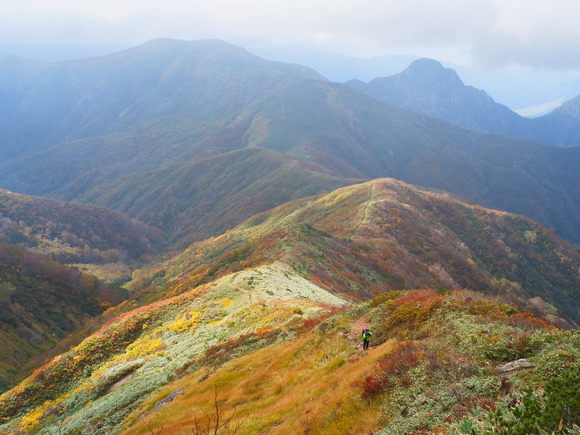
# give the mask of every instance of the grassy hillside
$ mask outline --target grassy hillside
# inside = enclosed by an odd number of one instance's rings
[[[197,171],[213,157],[220,156],[220,170],[230,183],[255,194],[253,183],[260,184],[269,200],[257,204],[250,212],[261,211],[303,194],[303,184],[293,182],[285,193],[280,191],[280,182],[271,171],[258,171],[256,177],[243,164],[239,169],[236,150],[260,147],[272,150],[282,162],[289,156],[306,162],[295,171],[298,180],[303,176],[316,179],[316,191],[329,191],[342,183],[387,176],[459,194],[485,206],[521,213],[557,229],[562,236],[578,241],[580,208],[577,196],[579,149],[555,149],[504,137],[476,134],[436,119],[424,117],[385,105],[347,86],[330,83],[304,68],[261,60],[240,49],[216,41],[189,43],[182,41],[158,41],[110,57],[48,66],[38,85],[26,87],[32,101],[60,101],[41,91],[53,81],[66,89],[59,94],[75,98],[51,112],[57,118],[47,125],[60,125],[53,142],[27,148],[0,163],[0,185],[14,191],[88,201],[125,210],[152,223],[161,223],[172,236],[182,235],[181,222],[194,211],[213,217],[217,210],[209,198],[217,186],[191,191],[184,179],[195,181]],[[214,225],[194,223],[188,230],[203,237],[219,233],[227,225],[240,222],[249,215],[235,211],[245,206],[240,198],[224,196],[232,202],[230,209],[221,211]],[[139,200],[140,184],[156,186],[154,201],[164,203],[162,196],[169,190],[170,180],[179,180],[170,192],[181,200],[162,208]],[[28,122],[36,116],[26,116],[28,104],[11,111],[14,100],[6,99],[6,111]],[[253,154],[253,167],[272,167],[273,153]],[[0,148],[17,147],[19,126]],[[315,172],[342,178],[329,180]]]
[[[184,246],[195,240],[205,239],[209,235],[218,235],[257,213],[294,199],[334,189],[352,183],[357,180],[334,176],[303,162],[263,148],[249,148],[179,165],[166,169],[160,169],[128,178],[121,182],[114,182],[104,188],[93,189],[80,198],[84,201],[106,205],[164,229],[172,241]]]
[[[326,195],[297,200],[258,215],[218,237],[197,242],[170,261],[139,271],[129,286],[133,297],[119,305],[98,331],[44,365],[17,386],[0,397],[0,429],[10,433],[178,433],[206,425],[210,406],[243,433],[346,433],[361,429],[389,433],[475,433],[469,427],[509,427],[514,417],[497,422],[496,408],[506,415],[522,415],[520,434],[536,423],[549,430],[577,422],[578,335],[576,331],[564,332],[545,319],[569,325],[578,317],[578,250],[526,218],[469,205],[443,194],[422,190],[392,179],[383,179],[341,188]],[[371,351],[360,352],[359,333],[364,326],[374,331]],[[524,357],[529,368],[506,372],[499,365]],[[528,309],[546,318],[535,317]]]
[[[580,281],[577,272],[580,257],[577,249],[537,224],[523,217],[466,204],[445,194],[421,190],[393,179],[380,179],[362,184],[341,188],[327,195],[295,201],[259,215],[221,236],[193,244],[181,254],[159,266],[139,272],[130,286],[146,300],[162,297],[168,291],[176,293],[212,280],[225,274],[277,260],[287,264],[303,276],[326,288],[352,299],[368,298],[387,290],[411,289],[420,287],[471,288],[502,296],[509,300],[533,306],[547,314],[557,313],[577,323]]]
[[[225,277],[210,284],[193,289],[180,295],[127,313],[115,319],[77,346],[40,369],[14,389],[0,397],[0,418],[8,422],[2,428],[14,430],[19,426],[28,433],[46,425],[45,430],[77,430],[89,428],[98,433],[113,433],[122,428],[125,419],[133,409],[147,397],[172,380],[181,377],[191,368],[217,364],[221,357],[226,360],[230,354],[240,355],[271,344],[291,340],[311,319],[344,305],[345,301],[300,277],[282,265],[272,265]],[[269,279],[262,285],[255,282],[266,275]]]
[[[107,280],[127,280],[131,269],[142,260],[158,252],[163,243],[162,233],[155,228],[111,210],[77,203],[69,203],[51,199],[36,197],[0,190],[0,242],[16,245],[47,256],[59,262],[92,272]]]
[[[549,431],[570,428],[579,419],[578,391],[579,339],[576,331],[565,332],[513,307],[472,293],[423,290],[386,293],[366,303],[333,311],[319,300],[341,305],[341,301],[313,285],[306,289],[296,278],[270,268],[245,272],[124,316],[33,375],[14,390],[0,397],[4,431],[93,433],[164,434],[195,431],[208,425],[213,432],[216,412],[221,414],[221,424],[240,425],[239,433],[370,433],[481,433],[494,427],[509,433],[531,434],[536,424]],[[374,333],[370,351],[361,352],[359,337],[361,327],[370,327]],[[504,372],[500,365],[518,358],[526,358],[528,368]],[[253,288],[250,278],[257,275],[272,278],[265,293],[260,286]]]
[[[67,334],[79,329],[88,319],[121,302],[127,295],[124,291],[109,287],[91,275],[82,274],[58,263],[20,248],[0,243],[0,391],[27,371],[26,363],[33,357],[51,348]]]
[[[276,344],[242,357],[232,355],[229,362],[216,368],[203,367],[166,386],[134,412],[125,422],[129,427],[123,434],[172,433],[194,431],[196,426],[215,428],[216,408],[224,420],[233,415],[229,428],[239,426],[239,434],[269,433],[274,434],[301,433],[324,434],[349,433],[412,434],[475,434],[490,433],[531,434],[542,428],[550,433],[567,433],[580,418],[579,389],[580,338],[577,331],[563,332],[526,313],[510,314],[514,308],[472,294],[458,293],[443,295],[427,290],[398,293],[386,293],[369,302],[332,316],[306,331],[290,343]],[[531,368],[502,373],[500,364],[525,356]],[[362,353],[358,337],[363,326],[370,327],[374,333],[371,350]],[[173,400],[168,403],[161,399],[171,396]]]

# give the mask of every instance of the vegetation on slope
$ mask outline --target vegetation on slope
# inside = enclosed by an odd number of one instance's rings
[[[159,250],[163,243],[162,235],[159,230],[111,210],[75,203],[69,203],[51,199],[36,197],[0,190],[0,242],[19,246],[49,257],[61,263],[71,265],[90,272],[110,281],[116,279],[127,280],[130,276],[130,271],[139,261],[150,257]]]
[[[269,433],[274,434],[300,433],[321,434],[352,433],[418,434],[467,434],[500,433],[511,434],[564,433],[580,422],[579,385],[577,381],[580,368],[580,338],[577,331],[564,332],[529,314],[474,293],[415,291],[385,293],[370,301],[334,315],[306,330],[289,343],[274,344],[245,356],[237,357],[219,368],[203,367],[168,385],[147,401],[125,421],[130,427],[124,434],[166,434],[191,432],[197,424],[203,428],[214,414],[214,393],[218,392],[218,403],[223,415],[235,415],[234,421],[241,424],[239,434]],[[503,362],[525,357],[531,367],[507,372],[500,370]],[[370,327],[374,334],[370,351],[361,352],[360,329],[365,326]],[[172,392],[173,400],[164,407],[148,411]],[[522,403],[535,405],[534,413],[523,410]]]
[[[127,295],[124,291],[109,287],[91,275],[82,274],[47,258],[16,247],[0,243],[0,390],[3,390],[28,370],[26,364],[33,357],[52,347],[67,334],[79,328],[91,317],[98,315],[106,309],[121,302]]]
[[[140,271],[129,285],[146,300],[162,297],[212,280],[225,274],[278,260],[287,264],[303,276],[325,288],[351,299],[365,299],[385,291],[423,287],[470,288],[501,296],[545,315],[558,314],[578,323],[580,277],[577,272],[579,257],[578,249],[526,218],[463,203],[444,194],[421,190],[395,180],[382,179],[339,189],[327,195],[292,202],[256,216],[221,236],[193,244],[181,254],[154,268]]]
[[[129,286],[135,297],[116,308],[117,316],[79,344],[43,366],[16,387],[0,396],[1,430],[46,433],[116,433],[125,429],[138,432],[190,430],[196,423],[203,424],[204,403],[218,390],[218,407],[243,419],[242,433],[275,432],[348,433],[353,427],[397,433],[461,430],[494,423],[489,410],[514,413],[521,402],[536,403],[541,419],[530,423],[549,428],[558,416],[566,415],[563,428],[575,423],[574,390],[546,385],[546,379],[573,379],[578,362],[577,336],[502,301],[515,301],[564,324],[555,314],[577,319],[577,249],[525,218],[462,203],[448,195],[421,190],[395,180],[383,179],[338,189],[327,195],[294,201],[254,217],[221,236],[196,243],[168,262],[139,272]],[[506,375],[497,372],[499,364],[522,357],[532,360],[533,369]],[[363,326],[372,327],[374,349],[360,354],[359,333]],[[496,299],[489,301],[470,291],[450,290],[476,287]],[[419,287],[437,290],[405,291],[399,289]],[[357,301],[365,301],[349,308],[347,301]],[[554,390],[569,391],[556,398]]]
[[[131,177],[121,183],[115,182],[106,188],[104,194],[99,190],[89,192],[80,198],[84,201],[106,205],[164,229],[170,239],[181,246],[186,246],[193,241],[220,234],[255,214],[291,200],[334,189],[351,183],[355,180],[332,176],[303,162],[266,149],[252,148],[231,152],[166,169],[158,169],[142,175]]]
[[[270,344],[289,340],[312,318],[329,312],[345,304],[343,300],[298,276],[283,265],[272,265],[231,275],[209,284],[192,289],[182,294],[129,312],[113,319],[100,330],[69,351],[57,357],[34,373],[15,388],[0,397],[0,419],[6,422],[0,430],[50,433],[61,430],[67,432],[89,430],[94,433],[116,433],[123,425],[125,419],[134,408],[165,384],[184,375],[188,370],[203,366],[217,365],[234,355],[240,355]]]

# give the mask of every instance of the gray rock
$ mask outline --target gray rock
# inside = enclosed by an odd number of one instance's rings
[[[508,372],[518,370],[520,369],[533,367],[533,363],[526,359],[520,359],[515,361],[509,362],[498,367],[498,371],[503,372]]]
[[[141,416],[138,420],[141,420],[146,417],[150,414],[164,407],[174,400],[180,393],[184,391],[184,389],[181,389],[174,391],[164,398],[156,402],[154,406],[148,411]]]

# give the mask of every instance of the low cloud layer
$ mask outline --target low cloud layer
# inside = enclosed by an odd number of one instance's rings
[[[51,0],[22,0],[0,3],[0,44],[45,43],[132,44],[156,37],[169,37],[189,39],[218,38],[241,44],[312,44],[322,49],[329,49],[349,54],[375,55],[390,53],[405,53],[421,55],[434,55],[445,52],[452,61],[469,60],[476,64],[491,66],[513,64],[547,68],[580,68],[580,0],[419,0],[336,0],[332,1],[280,0],[203,0]]]

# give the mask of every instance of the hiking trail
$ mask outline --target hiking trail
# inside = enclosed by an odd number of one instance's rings
[[[361,332],[363,328],[369,328],[370,330],[371,325],[368,313],[363,315],[359,318],[353,322],[350,326],[350,330],[348,336],[349,339],[357,349],[363,353],[362,344]],[[371,345],[372,347],[372,340]]]

